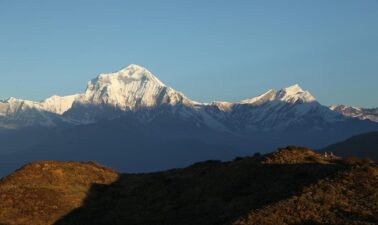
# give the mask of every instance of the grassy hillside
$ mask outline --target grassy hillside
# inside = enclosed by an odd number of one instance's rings
[[[52,224],[59,218],[67,214],[73,209],[81,206],[91,187],[94,183],[99,184],[110,184],[116,181],[118,177],[117,173],[111,170],[93,163],[59,162],[47,161],[28,164],[23,167],[9,176],[0,181],[0,224],[26,224],[30,225],[37,224]]]
[[[334,177],[321,180],[305,188],[300,192],[289,198],[258,210],[252,211],[245,217],[240,219],[233,223],[235,225],[241,225],[264,224],[268,225],[283,224],[346,224],[351,225],[372,224],[378,224],[378,171],[376,167],[362,166],[341,173]]]
[[[233,224],[376,224],[378,220],[374,217],[378,211],[378,170],[375,165],[356,159],[327,158],[306,148],[289,147],[267,155],[239,158],[231,162],[209,161],[197,163],[186,168],[146,174],[118,174],[111,170],[92,163],[56,162],[40,162],[27,165],[0,181],[0,224],[29,225],[40,224],[70,225],[123,224],[158,224],[171,225]]]

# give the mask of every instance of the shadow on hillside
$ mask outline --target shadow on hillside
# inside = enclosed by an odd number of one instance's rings
[[[303,223],[291,224],[289,225],[331,225],[333,224],[325,223],[320,223],[312,220],[309,220],[305,221]]]
[[[373,224],[378,222],[378,215],[372,216],[368,215],[364,215],[361,213],[350,212],[348,211],[343,210],[339,212],[341,213],[339,214],[343,215],[344,218],[351,218],[361,221],[366,222],[373,223]]]
[[[335,164],[262,164],[254,162],[250,159],[246,159],[235,162],[225,163],[214,161],[199,163],[184,169],[148,174],[122,174],[117,181],[110,185],[93,185],[89,191],[86,199],[80,208],[75,209],[55,223],[55,225],[86,225],[151,224],[177,225],[226,224],[238,218],[247,214],[249,210],[254,210],[287,198],[300,191],[306,186],[320,179],[331,176],[343,169],[343,165]]]
[[[370,223],[373,224],[374,224],[378,221],[373,217],[371,216],[367,216],[359,214],[347,212],[343,212],[343,215],[346,217],[351,217],[357,220]],[[334,225],[336,224],[328,223],[320,223],[312,220],[308,220],[301,223],[291,224],[289,225]]]

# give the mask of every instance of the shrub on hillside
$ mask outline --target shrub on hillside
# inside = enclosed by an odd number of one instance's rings
[[[261,157],[261,153],[260,152],[256,152],[253,156],[254,157]]]
[[[239,157],[235,157],[233,161],[239,161],[244,159],[244,157],[237,156]]]

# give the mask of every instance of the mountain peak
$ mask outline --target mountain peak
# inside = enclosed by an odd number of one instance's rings
[[[282,89],[288,94],[295,94],[300,92],[304,92],[304,90],[298,85],[300,84],[295,84],[290,86]]]
[[[138,81],[143,82],[150,81],[155,83],[156,85],[165,87],[167,85],[165,85],[149,71],[145,68],[141,66],[134,64],[130,64],[130,65],[114,73],[107,73],[101,74],[96,78],[89,83],[105,83],[109,85],[113,85],[126,84]]]
[[[183,99],[183,95],[168,87],[164,84],[148,70],[140,65],[132,64],[116,72],[100,74],[98,77],[90,81],[85,92],[79,100],[80,103],[89,104],[96,104],[94,105],[105,104],[118,108],[122,110],[139,108],[140,107],[150,107],[166,103],[174,104]]]
[[[257,105],[265,103],[265,102],[274,100],[276,95],[276,91],[272,89],[263,94],[256,97],[244,100],[243,100],[239,103],[244,104],[253,104]]]
[[[282,101],[293,103],[300,101],[301,102],[312,102],[317,100],[312,96],[310,92],[307,91],[302,89],[298,84],[294,84],[294,85],[281,89],[278,93],[278,98]]]
[[[72,105],[77,98],[80,97],[80,94],[73,94],[75,95],[63,96],[54,95],[46,99],[39,103],[42,107],[44,110],[57,114],[61,115],[67,111],[72,107]]]
[[[284,88],[278,91],[272,89],[259,96],[241,101],[240,103],[244,104],[248,104],[259,105],[268,102],[272,101],[276,101],[276,100],[290,103],[301,102],[312,102],[317,100],[309,93],[309,92],[302,89],[298,84],[294,84],[294,85]]]
[[[122,69],[121,70],[121,71],[126,70],[148,70],[144,67],[136,64],[129,64],[128,66]]]

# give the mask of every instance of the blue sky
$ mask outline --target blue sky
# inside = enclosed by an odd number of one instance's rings
[[[184,93],[193,100],[202,101],[220,100],[235,101],[255,96],[272,88],[277,89],[297,83],[309,91],[323,104],[344,104],[378,108],[378,0],[295,0],[201,1],[165,0],[136,1],[86,0],[42,1],[0,0],[0,99],[12,97],[40,100],[54,94],[65,95],[83,91],[88,81],[100,73],[116,71],[132,63],[145,66],[166,84]]]

